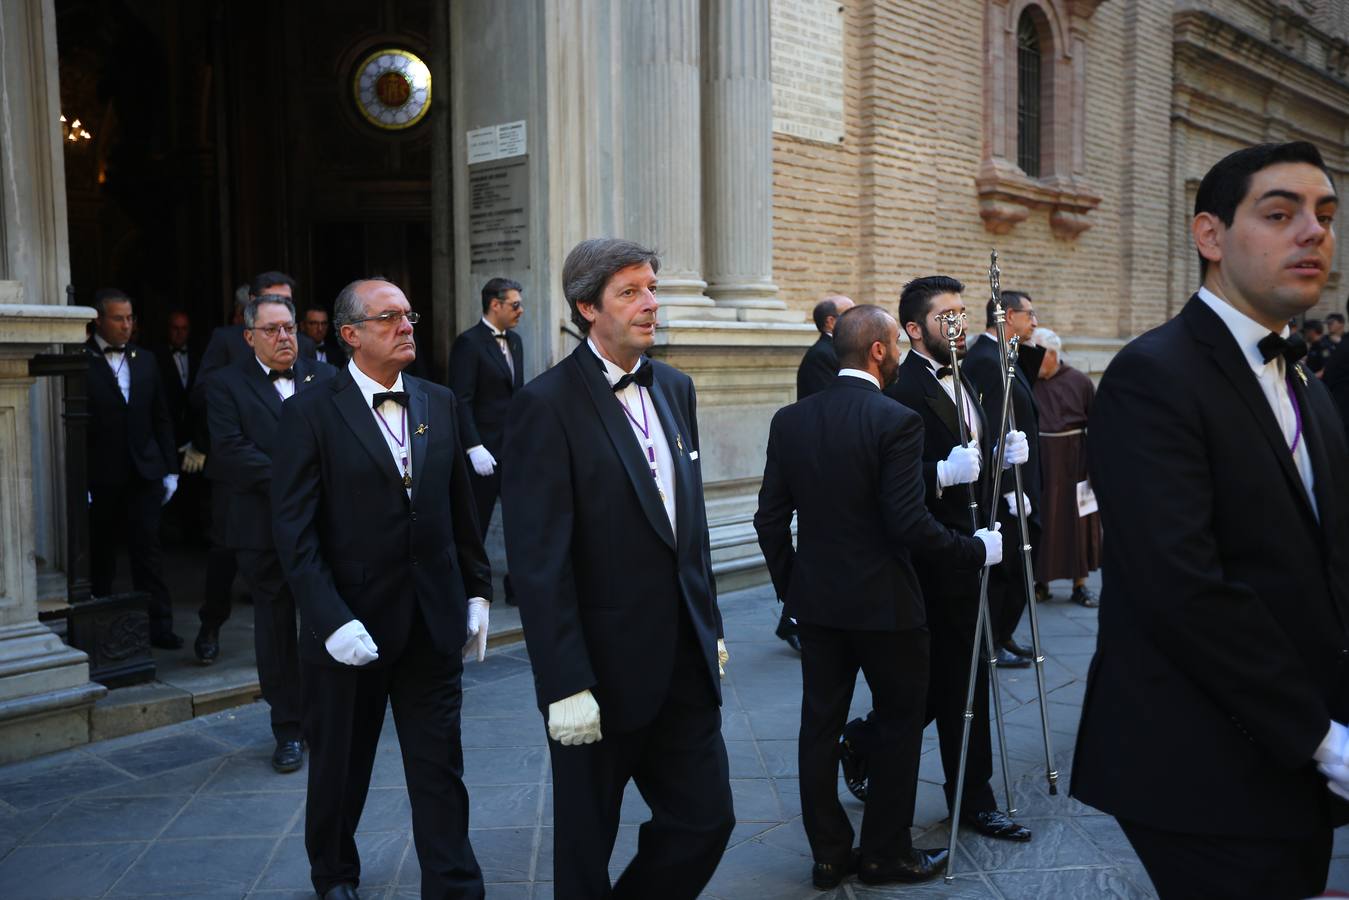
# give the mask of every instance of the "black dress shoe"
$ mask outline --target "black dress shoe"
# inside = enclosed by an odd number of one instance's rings
[[[775,635],[787,643],[791,648],[797,652],[801,652],[801,646],[799,637],[795,623],[788,617],[784,614],[780,618],[779,622],[775,631]]]
[[[1070,600],[1086,608],[1099,608],[1099,600],[1095,593],[1084,585],[1080,585],[1074,587]]]
[[[1029,842],[1032,838],[1032,832],[1027,828],[1017,823],[1005,813],[999,810],[993,810],[974,813],[966,813],[962,818],[962,823],[983,835],[991,838],[1021,842]]]
[[[948,853],[946,849],[928,849],[910,848],[906,853],[892,860],[862,860],[858,869],[858,880],[870,886],[895,882],[912,883],[927,881],[937,876],[946,868]]]
[[[204,665],[209,665],[215,662],[219,654],[219,648],[218,627],[202,625],[194,642],[194,651],[198,662]]]
[[[848,739],[846,730],[840,739],[839,754],[842,771],[846,787],[853,796],[865,804],[867,797],[867,766],[865,757],[857,753]]]
[[[160,633],[153,633],[150,638],[150,643],[152,647],[168,650],[176,650],[182,648],[184,644],[183,638],[172,632],[162,632]]]
[[[354,885],[344,883],[335,886],[323,894],[323,900],[359,900],[359,896]]]
[[[289,773],[298,770],[303,764],[304,754],[302,741],[297,740],[278,741],[271,759],[272,768],[279,773]]]
[[[858,869],[860,858],[860,851],[854,848],[847,863],[830,863],[815,861],[812,870],[812,882],[817,889],[826,890],[837,887],[847,875],[855,873]]]
[[[1029,649],[1018,644],[1012,639],[1008,639],[1001,646],[1016,655],[1028,658],[1033,662],[1034,660],[1034,654],[1033,649]]]
[[[1004,647],[999,647],[996,652],[997,665],[1001,668],[1026,668],[1030,666],[1032,662],[1031,658],[1019,655]]]

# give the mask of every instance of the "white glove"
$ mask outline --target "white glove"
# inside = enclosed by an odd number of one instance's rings
[[[467,642],[463,649],[463,659],[468,660],[476,653],[477,662],[482,662],[485,657],[488,630],[490,602],[481,597],[473,597],[468,600]]]
[[[1338,764],[1319,763],[1317,768],[1327,779],[1327,785],[1330,791],[1345,800],[1349,800],[1349,766]]]
[[[571,746],[594,743],[602,739],[599,707],[590,690],[588,689],[548,705],[548,732],[550,737],[564,746]]]
[[[996,565],[1003,560],[1003,539],[999,531],[1001,523],[996,523],[992,531],[983,527],[976,531],[973,536],[983,542],[985,550],[985,557],[984,566]]]
[[[719,638],[717,642],[718,667],[720,676],[724,679],[725,673],[725,666],[729,661],[729,654],[724,639]]]
[[[171,474],[163,477],[162,482],[164,493],[161,501],[161,505],[167,505],[176,491],[178,484],[179,475]]]
[[[946,459],[937,462],[937,474],[939,485],[943,487],[974,482],[978,480],[980,469],[980,459],[978,450],[973,447],[955,446]]]
[[[200,473],[203,469],[207,458],[205,454],[199,451],[192,445],[188,444],[183,450],[183,457],[181,465],[181,469],[183,473],[192,474]]]
[[[1013,516],[1017,515],[1016,502],[1016,492],[1012,491],[1003,495],[1003,499],[1006,501],[1009,512],[1009,514]],[[1033,511],[1032,505],[1028,496],[1022,491],[1022,499],[1026,516],[1030,516]]]
[[[487,477],[493,474],[497,463],[491,453],[481,444],[467,450],[472,465],[476,473],[482,477]]]
[[[378,648],[360,620],[353,619],[334,631],[325,641],[325,648],[335,660],[346,665],[359,666],[365,665],[378,659]]]
[[[1008,468],[1026,463],[1029,457],[1029,446],[1027,438],[1024,432],[1018,430],[1008,432],[1003,447],[1003,467]]]

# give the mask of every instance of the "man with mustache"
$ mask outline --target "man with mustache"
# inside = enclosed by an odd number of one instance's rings
[[[1314,145],[1296,142],[1253,146],[1228,155],[1209,170],[1198,188],[1190,231],[1200,258],[1201,285],[1175,318],[1134,340],[1117,354],[1104,374],[1088,423],[1088,458],[1105,534],[1099,638],[1088,679],[1073,769],[1072,795],[1116,817],[1162,897],[1297,898],[1320,894],[1326,883],[1334,827],[1349,820],[1349,690],[1349,450],[1331,398],[1289,347],[1287,321],[1318,304],[1334,259],[1335,184]]]
[[[513,399],[506,424],[502,495],[508,558],[530,562],[513,573],[540,709],[546,719],[553,776],[555,892],[559,898],[696,898],[714,872],[734,826],[728,759],[720,728],[719,662],[724,662],[704,503],[694,387],[688,375],[644,356],[656,340],[658,256],[630,241],[592,238],[574,247],[563,264],[562,283],[575,326],[587,337],[570,356],[526,385]],[[625,786],[634,780],[653,814],[641,827],[637,854],[612,888],[608,871]]]

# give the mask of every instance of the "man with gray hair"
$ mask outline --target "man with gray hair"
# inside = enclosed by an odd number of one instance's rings
[[[308,391],[335,375],[335,368],[320,362],[297,357],[295,312],[291,300],[274,294],[251,298],[244,311],[244,338],[255,354],[217,371],[207,387],[213,473],[229,493],[224,543],[233,553],[253,600],[255,656],[262,694],[270,708],[272,729],[276,744],[271,763],[278,773],[297,771],[303,763],[301,681],[297,651],[295,603],[285,581],[272,537],[272,507],[268,496],[282,404],[298,392]],[[220,610],[205,610],[196,645],[218,647],[218,631],[230,611],[227,603]]]
[[[592,239],[575,246],[564,263],[562,278],[573,321],[586,338],[569,357],[516,392],[507,416],[502,491],[508,558],[530,562],[512,572],[540,707],[546,721],[553,774],[554,887],[558,898],[695,898],[713,875],[735,823],[726,750],[721,736],[719,667],[726,659],[710,558],[693,382],[686,374],[644,356],[656,340],[658,257],[654,251],[621,239]],[[612,888],[608,874],[625,786],[635,780],[653,815],[641,828],[637,854]]]
[[[274,451],[271,498],[276,549],[301,615],[300,645],[306,736],[311,746],[304,836],[314,889],[325,898],[354,899],[361,867],[354,837],[365,802],[385,709],[391,704],[403,759],[424,897],[482,898],[483,878],[468,838],[469,801],[464,783],[460,722],[463,656],[484,657],[491,595],[491,571],[479,532],[454,395],[448,389],[403,372],[417,356],[413,329],[419,318],[400,288],[384,279],[362,279],[342,289],[333,312],[350,354],[348,367],[324,384],[299,394],[283,405]]]

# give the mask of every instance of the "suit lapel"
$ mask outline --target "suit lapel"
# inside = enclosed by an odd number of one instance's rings
[[[523,347],[521,338],[512,331],[508,331],[508,343],[514,364],[514,373],[511,383],[511,391],[514,392],[518,387],[523,385]]]
[[[691,546],[691,536],[688,530],[692,523],[693,482],[682,446],[687,429],[682,423],[659,381],[655,380],[649,392],[664,434],[668,452],[672,460],[672,469],[675,474],[675,504],[677,533],[676,540],[677,549]]]
[[[1329,491],[1330,479],[1330,465],[1324,442],[1324,436],[1312,406],[1307,388],[1297,373],[1293,371],[1288,379],[1292,388],[1313,473],[1313,491],[1315,495],[1317,516],[1321,522],[1329,521],[1332,513],[1333,497]],[[1318,528],[1317,533],[1324,545],[1326,529]],[[1304,376],[1308,373],[1299,362],[1296,367]]]
[[[481,335],[480,339],[488,356],[493,360],[495,365],[510,385],[512,380],[510,371],[499,343],[490,328],[480,322],[478,326]]]
[[[595,407],[603,427],[615,449],[651,525],[672,550],[676,549],[675,537],[660,499],[646,459],[620,406],[587,344],[583,342],[573,353],[571,360]]]
[[[343,384],[334,384],[334,401],[339,411],[361,444],[379,469],[403,492],[402,477],[395,464],[387,444],[361,391],[354,381],[348,376]]]
[[[955,404],[942,386],[929,371],[924,373],[924,377],[922,381],[926,402],[946,427],[953,439],[960,442],[960,431]]]
[[[246,382],[267,409],[272,413],[273,417],[279,419],[282,407],[282,400],[273,383],[255,359],[241,361]],[[298,389],[298,377],[296,388]]]
[[[425,433],[417,434],[420,425],[430,426],[428,397],[420,380],[404,375],[404,382],[409,394],[409,402],[407,414],[408,439],[411,443],[411,461],[413,477],[412,499],[416,501],[426,470],[426,455],[427,439]],[[459,452],[457,447],[451,452]]]
[[[126,406],[126,399],[122,394],[112,369],[108,364],[106,358],[95,341],[91,339],[87,344],[90,354],[94,359],[94,365],[90,368],[95,373],[94,377],[99,379],[109,386],[119,402]],[[124,359],[128,358],[124,354]]]

